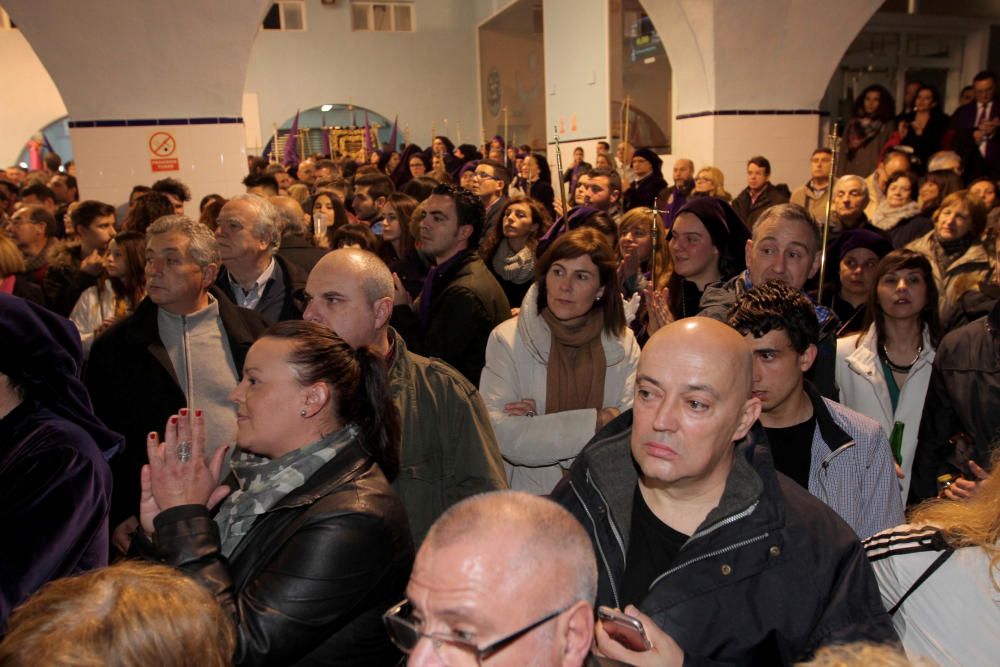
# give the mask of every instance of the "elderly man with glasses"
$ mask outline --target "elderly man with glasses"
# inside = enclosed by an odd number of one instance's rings
[[[518,492],[496,492],[468,498],[446,511],[433,526],[418,553],[407,589],[407,598],[383,616],[390,636],[398,648],[407,653],[409,666],[543,665],[579,667],[587,661],[594,630],[593,602],[597,588],[596,560],[591,542],[581,525],[565,510],[547,499]]]

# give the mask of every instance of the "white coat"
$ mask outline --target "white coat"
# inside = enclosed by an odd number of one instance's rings
[[[546,414],[547,363],[551,344],[551,331],[537,310],[537,285],[533,285],[526,294],[519,315],[500,324],[491,332],[486,349],[486,364],[481,377],[480,392],[489,412],[504,459],[511,489],[547,495],[562,478],[563,469],[568,469],[582,448],[595,434],[597,409],[582,409]],[[631,408],[640,350],[632,332],[627,327],[622,337],[613,337],[604,332],[601,339],[606,365],[603,406],[617,408],[623,412]],[[504,413],[504,405],[528,398],[535,400],[537,417],[509,416]]]
[[[80,334],[85,358],[89,356],[89,351],[95,337],[95,331],[109,318],[114,316],[116,296],[109,279],[104,284],[104,289],[99,292],[100,286],[96,285],[88,288],[82,293],[70,314],[69,318],[76,326]]]
[[[900,420],[904,425],[902,444],[902,467],[905,474],[902,484],[902,499],[906,502],[920,423],[935,354],[926,325],[923,334],[923,348],[900,391],[896,410],[894,415],[888,387],[878,354],[874,324],[865,332],[837,339],[836,379],[842,404],[879,422],[889,438],[895,422]],[[859,335],[861,339],[860,345],[856,345]]]

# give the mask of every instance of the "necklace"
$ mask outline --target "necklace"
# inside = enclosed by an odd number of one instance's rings
[[[883,344],[879,346],[879,355],[882,361],[893,371],[898,373],[907,374],[919,358],[922,351],[922,344],[918,346],[916,354],[910,364],[904,366],[895,364],[890,358]]]

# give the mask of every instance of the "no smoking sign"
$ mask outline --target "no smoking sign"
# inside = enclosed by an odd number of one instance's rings
[[[173,171],[179,171],[179,161],[176,157],[171,157],[175,152],[177,147],[175,138],[170,133],[162,131],[157,131],[150,136],[148,142],[148,147],[151,153],[156,157],[150,160],[152,172]]]

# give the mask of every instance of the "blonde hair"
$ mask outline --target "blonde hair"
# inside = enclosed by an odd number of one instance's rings
[[[27,269],[22,255],[13,241],[4,234],[0,234],[0,277],[5,277],[9,275],[23,272]]]
[[[657,284],[654,289],[661,289],[666,286],[671,270],[670,257],[662,217],[655,215],[656,250],[650,260],[651,265],[655,264],[657,277]],[[654,214],[652,210],[646,207],[637,207],[630,210],[623,215],[620,223],[618,232],[619,244],[624,236],[630,229],[642,225],[648,230],[650,225],[650,221]]]
[[[976,493],[962,501],[929,499],[912,510],[909,520],[911,524],[932,525],[940,528],[948,544],[953,548],[972,547],[982,548],[990,559],[990,576],[995,588],[1000,592],[1000,584],[997,574],[1000,569],[1000,548],[997,543],[1000,538],[1000,474],[1000,447],[993,452],[990,464],[991,476],[981,483]]]
[[[721,170],[714,166],[705,166],[697,171],[696,176],[706,172],[708,173],[713,183],[713,189],[709,194],[713,196],[719,197],[729,201],[731,197],[724,187],[724,175]]]
[[[900,648],[891,644],[876,644],[865,642],[855,642],[851,643],[825,646],[817,650],[813,659],[808,662],[796,663],[796,667],[932,667],[933,663],[920,658],[911,662]]]
[[[123,667],[227,667],[232,665],[236,639],[234,624],[211,593],[190,578],[171,568],[157,564],[128,561],[82,575],[53,581],[46,585],[12,614],[5,640],[0,646],[0,667],[102,667],[106,666]]]

